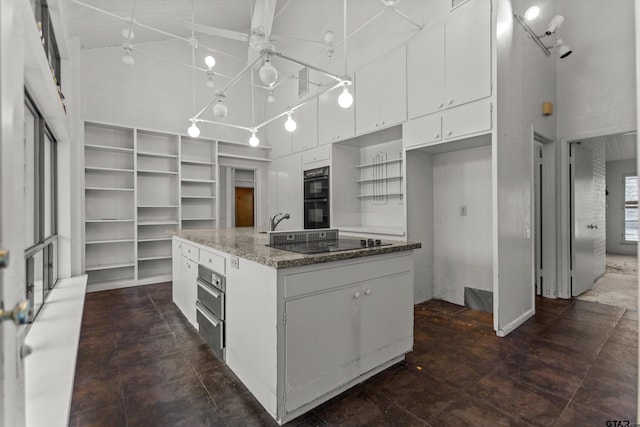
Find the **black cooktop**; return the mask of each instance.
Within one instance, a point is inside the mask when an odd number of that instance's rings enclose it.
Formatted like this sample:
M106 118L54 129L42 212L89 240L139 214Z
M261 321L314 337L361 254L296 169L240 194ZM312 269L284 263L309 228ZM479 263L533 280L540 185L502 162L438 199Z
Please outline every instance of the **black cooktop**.
M379 240L369 239L354 239L340 238L336 240L322 240L318 241L265 245L273 248L304 254L313 254L333 252L350 250L371 247L392 245L389 243L384 243Z

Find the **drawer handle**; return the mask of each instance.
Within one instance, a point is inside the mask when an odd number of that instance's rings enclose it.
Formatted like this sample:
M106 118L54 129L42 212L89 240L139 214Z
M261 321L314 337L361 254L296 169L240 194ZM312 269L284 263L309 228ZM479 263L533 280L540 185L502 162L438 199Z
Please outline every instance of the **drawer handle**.
M436 138L436 139L440 137L440 136L437 132L435 135L434 133L434 138Z
M219 298L222 294L220 293L209 286L210 285L201 279L199 277L197 280L197 284L204 290L208 293L215 298Z
M212 316L204 306L198 301L196 301L196 308L198 312L199 312L216 327L220 326L220 321L216 320L214 316Z
M448 105L452 105L454 101L452 100L454 99L450 99L448 102Z
M371 289L367 289L365 292L366 295L371 295Z
M444 107L444 103L440 103L438 106L438 108L440 108Z
M453 133L453 131L448 131L447 134L449 136L451 136Z

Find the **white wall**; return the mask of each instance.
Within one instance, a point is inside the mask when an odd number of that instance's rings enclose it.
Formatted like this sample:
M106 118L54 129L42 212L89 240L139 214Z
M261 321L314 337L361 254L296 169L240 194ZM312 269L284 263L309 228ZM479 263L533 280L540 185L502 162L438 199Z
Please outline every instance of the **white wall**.
M584 136L596 136L636 129L636 105L634 19L633 0L617 0L613 2L603 2L599 0L564 0L558 2L558 13L564 15L566 20L557 34L573 48L573 53L558 63L558 135L562 138L578 138Z
M464 287L493 291L492 221L491 174L491 147L480 147L447 153L433 155L433 199L434 297L464 306ZM466 206L467 214L463 217L460 211L462 206Z
M127 66L120 61L124 50L120 47L83 50L83 111L85 120L109 123L175 133L185 134L190 124L188 119L207 104L213 97L214 90L205 87L206 75L199 71L195 71L195 107L192 98L192 70L188 67L163 61L157 58L134 51L135 65ZM251 92L247 73L243 83L239 83L229 90L225 103L228 107L228 116L218 121L250 127L253 123L251 112ZM139 48L187 64L191 64L191 49L186 43L176 40L139 44ZM228 127L200 123L201 137L244 142L248 142L249 132ZM215 71L228 76L234 76L245 66L247 62L217 54ZM244 43L217 40L216 45L241 57L246 57L247 49ZM255 93L256 105L256 123L262 119L264 91L257 88ZM204 57L209 53L200 48L196 53L196 65L204 68ZM216 88L222 88L229 80L216 76ZM201 118L214 120L212 110L208 109ZM259 131L258 137L263 137Z
M606 253L634 255L637 254L637 244L629 244L622 243L624 236L624 175L637 175L636 159L627 159L629 160L610 161L606 162L606 183L608 191L606 198Z

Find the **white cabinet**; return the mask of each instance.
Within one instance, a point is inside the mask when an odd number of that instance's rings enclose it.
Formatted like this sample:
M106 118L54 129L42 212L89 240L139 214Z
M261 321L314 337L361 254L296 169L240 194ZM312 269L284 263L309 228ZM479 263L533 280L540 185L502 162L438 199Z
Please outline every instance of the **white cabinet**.
M406 61L406 50L403 46L367 66L356 73L358 84L355 100L355 118L356 134L363 134L400 123L406 119L406 94L407 90Z
M180 310L183 310L186 305L186 297L184 289L185 289L183 282L182 261L182 241L174 238L172 241L172 300Z
M403 145L405 149L419 146L442 143L489 131L492 127L492 104L488 99L473 102L445 111L440 114L429 115L410 120L403 124Z
M408 45L408 117L413 118L432 113L486 97L491 94L491 1L473 1L450 12L447 19L446 24L437 26L423 33Z
M337 99L343 88L338 88L319 97L318 102L318 135L320 144L332 143L338 141L350 138L355 135L355 120L354 105L347 109L341 108L338 104ZM355 89L355 85L350 85L349 90L353 96Z
M272 186L269 190L270 194L270 200L275 200L275 206L271 207L270 214L277 212L286 212L290 213L290 219L283 221L278 228L279 230L292 229L303 229L302 205L303 193L303 186L301 152L281 159L274 160L271 166L271 173L276 178L272 182Z
M302 160L304 165L312 164L317 162L328 161L330 158L330 145L324 145L310 150L308 150L302 153Z
M292 151L308 150L307 149L318 146L318 108L317 99L313 99L293 112L292 118L297 122L297 127L295 131L291 133L292 137Z
M357 285L290 300L285 303L286 321L285 325L286 345L286 410L291 411L341 385L410 350L413 344L413 313L409 308L413 303L413 273L404 272L396 275L369 280Z
M191 324L197 329L196 305L195 304L197 297L197 289L198 263L183 254L186 244L177 239L173 239L172 246L172 268L173 266L172 277L173 281L172 288L172 295L173 301Z

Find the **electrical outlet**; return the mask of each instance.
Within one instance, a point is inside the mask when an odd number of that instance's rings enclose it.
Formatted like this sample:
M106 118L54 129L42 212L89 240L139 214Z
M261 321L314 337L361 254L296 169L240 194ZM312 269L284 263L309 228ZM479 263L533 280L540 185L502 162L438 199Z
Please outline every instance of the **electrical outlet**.
M232 256L230 259L231 267L235 269L239 269L239 258L235 256Z
M460 208L460 216L467 216L467 206L465 205L461 205Z

